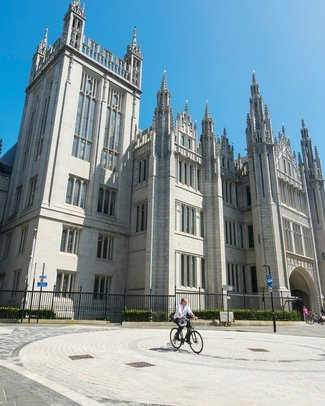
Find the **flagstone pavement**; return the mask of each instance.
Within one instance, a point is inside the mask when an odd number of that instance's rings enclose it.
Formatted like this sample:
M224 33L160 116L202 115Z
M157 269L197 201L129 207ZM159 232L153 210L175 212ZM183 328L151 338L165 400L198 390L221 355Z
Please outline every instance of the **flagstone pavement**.
M152 405L272 405L315 405L325 403L325 326L304 326L292 329L283 327L277 334L272 333L270 327L262 329L208 328L198 327L204 339L204 349L200 355L194 354L186 343L180 350L174 350L169 342L169 328L130 328L98 326L59 326L7 324L0 325L0 405L15 406L26 406L125 405L129 406ZM131 363L145 363L143 368L133 367Z

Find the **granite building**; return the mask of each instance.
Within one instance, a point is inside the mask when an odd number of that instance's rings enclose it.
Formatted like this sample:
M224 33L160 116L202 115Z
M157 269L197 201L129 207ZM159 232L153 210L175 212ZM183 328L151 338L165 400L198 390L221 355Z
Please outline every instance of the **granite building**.
M301 152L296 156L283 129L276 138L273 133L270 116L253 72L246 132L247 157L236 156L226 133L217 136L207 105L200 129L191 119L188 103L174 121L170 96L165 73L158 91L152 126L142 131L138 130L142 71L142 55L135 32L123 58L117 57L94 41L85 37L86 16L84 8L78 0L72 0L65 15L61 37L50 47L46 31L33 58L18 141L11 170L0 168L0 193L2 216L0 240L0 289L22 289L42 274L46 276L48 288L68 292L79 290L102 293L171 294L175 291L218 293L225 284L232 285L237 293L258 294L265 290L267 274L272 273L274 292L301 297L308 306L317 309L321 306L325 284L325 199L322 170L319 156L303 121L301 132Z

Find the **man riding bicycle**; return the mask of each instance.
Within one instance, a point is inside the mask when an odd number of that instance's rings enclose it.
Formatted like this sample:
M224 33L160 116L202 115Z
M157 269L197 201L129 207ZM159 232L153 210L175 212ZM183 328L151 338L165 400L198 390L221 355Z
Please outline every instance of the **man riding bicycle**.
M175 339L179 341L180 339L179 333L180 335L180 333L186 325L187 314L188 315L193 318L196 318L194 314L188 305L188 302L186 298L182 298L180 303L177 306L176 311L174 315L174 321L178 326L177 333L176 331Z

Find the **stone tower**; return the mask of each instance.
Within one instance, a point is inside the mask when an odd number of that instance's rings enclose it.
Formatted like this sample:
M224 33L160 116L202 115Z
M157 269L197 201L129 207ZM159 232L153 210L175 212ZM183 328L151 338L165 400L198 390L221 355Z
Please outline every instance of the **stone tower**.
M247 139L250 180L252 201L253 234L256 259L257 280L259 291L262 291L266 285L266 274L270 272L273 276L273 288L278 292L289 293L289 283L286 268L286 262L282 232L279 207L280 203L278 199L279 194L278 189L276 164L275 147L270 119L267 106L263 107L263 101L254 72L252 77L250 107L250 113L248 117L246 133Z
M132 177L131 143L135 136L138 124L141 89L142 55L134 33L124 58L115 57L110 51L91 39L85 39L86 18L85 7L77 0L72 0L65 15L62 36L49 46L47 30L34 55L21 125L13 172L3 224L1 238L8 245L1 266L7 270L4 285L9 289L22 289L26 282L29 289L44 269L49 289L55 288L66 293L77 290L94 291L101 295L111 291L120 292L124 291L126 280L129 223L131 199L130 188Z

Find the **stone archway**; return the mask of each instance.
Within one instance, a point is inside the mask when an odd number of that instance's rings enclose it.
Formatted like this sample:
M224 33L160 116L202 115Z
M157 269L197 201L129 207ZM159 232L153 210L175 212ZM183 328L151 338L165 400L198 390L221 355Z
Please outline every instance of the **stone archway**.
M291 272L290 277L290 287L291 295L299 297L302 301L305 306L309 309L311 309L316 300L316 292L315 288L314 283L308 272L303 267L297 267Z

